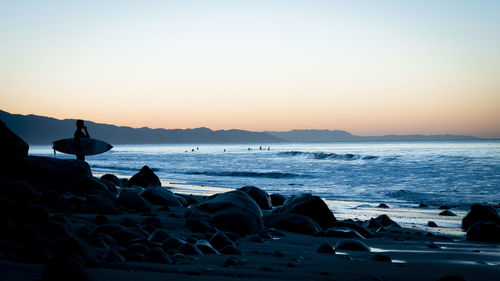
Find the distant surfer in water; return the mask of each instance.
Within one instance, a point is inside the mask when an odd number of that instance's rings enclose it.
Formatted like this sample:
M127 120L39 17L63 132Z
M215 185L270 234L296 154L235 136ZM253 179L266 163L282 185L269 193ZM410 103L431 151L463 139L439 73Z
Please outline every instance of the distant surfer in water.
M90 136L85 125L83 120L77 120L76 122L76 126L77 128L74 134L74 136L75 142L78 148L78 150L81 150L80 145L80 139L83 138L90 138ZM85 155L81 152L76 154L78 160L85 160Z

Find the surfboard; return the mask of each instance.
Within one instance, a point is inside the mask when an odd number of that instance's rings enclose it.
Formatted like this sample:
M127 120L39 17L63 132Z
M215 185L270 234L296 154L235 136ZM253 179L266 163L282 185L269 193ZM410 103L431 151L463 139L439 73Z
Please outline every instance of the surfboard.
M58 140L53 142L53 149L60 152L68 154L76 155L78 153L85 155L94 155L104 153L114 147L106 142L101 140L90 138L80 138L80 147L78 147L76 143L74 138L69 138L65 139Z

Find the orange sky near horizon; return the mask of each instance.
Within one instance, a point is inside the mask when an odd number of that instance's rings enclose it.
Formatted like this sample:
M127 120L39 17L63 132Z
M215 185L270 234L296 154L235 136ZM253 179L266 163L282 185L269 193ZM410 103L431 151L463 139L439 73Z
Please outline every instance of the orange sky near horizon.
M179 128L243 129L255 131L305 129L342 129L358 135L411 134L457 134L500 139L500 18L500 5L494 1L421 1L415 3L356 1L315 1L299 2L235 1L193 2L148 1L139 5L125 0L119 8L107 0L92 4L85 1L61 4L55 11L54 4L27 1L0 4L0 109L13 113L42 115L61 119L78 118L95 122L136 127Z

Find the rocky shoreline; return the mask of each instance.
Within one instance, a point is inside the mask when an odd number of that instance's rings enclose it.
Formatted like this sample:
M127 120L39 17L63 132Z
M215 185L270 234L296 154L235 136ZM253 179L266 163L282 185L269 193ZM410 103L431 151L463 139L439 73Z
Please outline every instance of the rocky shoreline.
M500 276L500 219L494 206L474 205L461 223L467 240L457 240L453 237L425 231L402 228L385 214L366 220L338 220L322 199L311 194L303 194L287 197L277 194L269 194L257 187L246 186L236 190L210 196L197 196L173 193L163 186L151 168L145 166L128 180L109 174L94 178L88 164L84 161L28 156L29 146L1 123L3 157L1 161L0 192L0 280L140 280L197 280L201 278L217 280L428 280L494 280Z

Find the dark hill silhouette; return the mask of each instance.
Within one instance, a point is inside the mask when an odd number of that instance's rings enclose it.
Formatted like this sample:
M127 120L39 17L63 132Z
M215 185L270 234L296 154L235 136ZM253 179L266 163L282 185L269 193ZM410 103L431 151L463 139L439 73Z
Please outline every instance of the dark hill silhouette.
M185 129L174 129L170 130L162 129L153 129L145 127L141 128L135 128L96 123L89 121L85 121L90 134L94 138L101 139L113 144L150 144L173 143L269 143L283 142L283 140L277 137L269 135L265 133L240 130L220 130L214 131L207 128ZM50 144L55 140L72 137L75 129L75 119L69 119L61 120L53 118L34 115L26 115L12 114L0 110L0 119L14 132L30 144Z
M445 141L468 140L477 140L480 139L472 136L446 135L398 135L376 136L357 136L343 130L296 130L285 132L254 132L234 129L230 130L218 130L214 131L208 128L182 129L166 129L136 128L97 123L86 121L91 137L104 140L112 144L147 144L180 143L206 144L215 143L267 143L290 142L341 142L352 141L356 142L363 141ZM75 129L75 119L69 119L61 120L42 116L13 114L0 110L0 119L14 132L30 144L50 144L55 140L72 137Z

